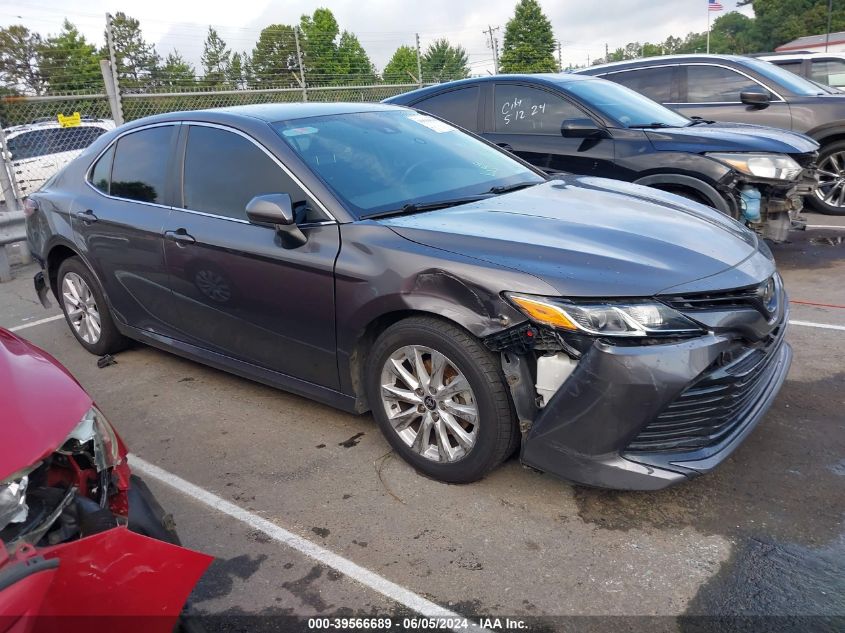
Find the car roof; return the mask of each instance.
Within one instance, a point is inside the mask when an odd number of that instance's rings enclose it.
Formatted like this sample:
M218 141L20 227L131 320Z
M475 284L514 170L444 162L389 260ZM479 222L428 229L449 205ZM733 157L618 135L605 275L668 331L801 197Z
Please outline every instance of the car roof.
M409 103L431 94L454 88L488 82L499 81L517 82L521 81L526 82L542 83L557 86L583 81L595 80L595 77L565 72L561 73L506 74L476 77L446 82L425 87L385 99L382 103L389 104L400 104Z
M62 127L57 120L40 121L8 127L3 129L4 134L9 135L15 135L24 132L43 129L56 129ZM115 125L113 120L109 119L90 119L83 118L78 126L73 127L104 127L111 130Z
M755 58L767 61L786 60L799 60L817 58L821 57L826 58L832 58L845 59L845 53L836 52L800 51L795 52L779 53L770 53L755 55Z
M575 71L574 72L586 74L596 70L609 70L617 68L621 69L632 66L645 65L643 66L682 62L700 62L731 61L740 64L744 64L749 59L745 56L739 55L717 54L677 54L673 55L654 56L597 65Z
M269 103L173 112L138 119L131 122L130 126L145 125L152 123L188 120L201 121L206 120L211 122L223 120L234 121L245 118L256 119L266 122L287 121L318 116L380 111L398 110L398 106L392 106L375 103L352 102L311 103L305 102L295 103Z

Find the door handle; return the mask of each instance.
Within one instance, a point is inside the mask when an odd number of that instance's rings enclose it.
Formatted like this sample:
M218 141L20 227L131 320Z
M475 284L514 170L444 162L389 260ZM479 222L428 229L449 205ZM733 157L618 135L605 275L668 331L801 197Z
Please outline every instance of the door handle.
M76 217L82 221L86 226L98 221L98 218L91 209L88 209L83 212L77 212Z
M195 243L196 239L192 236L183 228L180 228L176 230L169 230L164 232L164 237L180 246L184 246Z
M497 146L505 150L505 151L512 152L514 151L512 146L506 143L497 143Z

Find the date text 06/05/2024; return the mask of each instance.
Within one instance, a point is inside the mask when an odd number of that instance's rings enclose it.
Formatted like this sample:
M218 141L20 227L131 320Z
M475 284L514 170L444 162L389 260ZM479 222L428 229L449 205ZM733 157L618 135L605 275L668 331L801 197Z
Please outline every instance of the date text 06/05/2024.
M369 617L345 618L308 618L308 629L341 631L354 630L390 630L413 631L459 630L463 629L478 628L491 631L525 630L529 627L523 620L514 618L483 617L473 621L467 618L429 617L407 617L397 620L387 617Z

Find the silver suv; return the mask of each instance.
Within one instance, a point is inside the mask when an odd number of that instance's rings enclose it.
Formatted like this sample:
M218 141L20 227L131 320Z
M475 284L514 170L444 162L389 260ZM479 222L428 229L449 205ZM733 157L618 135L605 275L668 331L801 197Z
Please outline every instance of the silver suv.
M753 57L772 63L800 76L845 92L845 53L828 52L793 51L785 53L774 53L757 55Z

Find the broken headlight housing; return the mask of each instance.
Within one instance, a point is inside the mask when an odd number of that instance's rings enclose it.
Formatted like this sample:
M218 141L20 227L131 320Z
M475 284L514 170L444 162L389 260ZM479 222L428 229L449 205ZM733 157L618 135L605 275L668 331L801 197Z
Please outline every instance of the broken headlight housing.
M120 463L120 449L116 434L112 427L103 414L96 406L92 406L85 414L77 425L67 437L65 441L57 452L66 455L72 455L85 451L85 445L89 442L93 442L93 460L99 473Z
M764 153L707 153L706 156L729 166L743 174L770 180L784 180L788 181L795 180L802 173L802 167L788 155Z
M703 333L703 329L693 321L665 304L650 300L571 300L562 298L506 293L507 298L532 321L567 331L595 336L620 337L689 336Z

